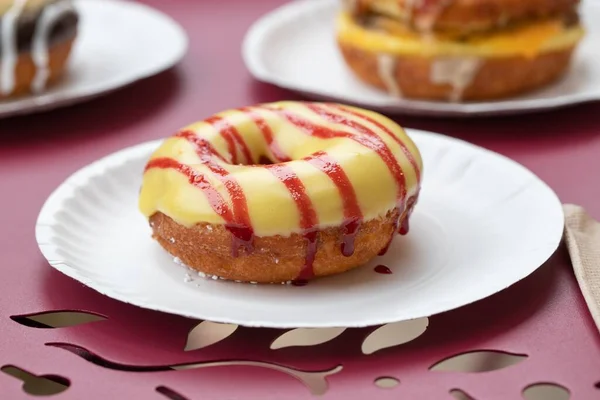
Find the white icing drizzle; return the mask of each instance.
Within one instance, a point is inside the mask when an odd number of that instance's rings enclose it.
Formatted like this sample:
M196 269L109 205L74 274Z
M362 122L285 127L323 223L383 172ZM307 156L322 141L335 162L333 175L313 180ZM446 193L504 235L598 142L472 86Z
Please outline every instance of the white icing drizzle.
M40 93L45 89L49 75L49 42L52 29L55 23L66 13L73 10L73 6L70 1L62 1L46 6L39 18L33 38L32 49L32 58L36 66L36 74L31 84L31 90L35 93Z
M465 90L471 85L477 74L482 64L482 60L478 58L456 57L451 57L440 59L433 62L432 68L430 72L430 78L433 83L440 84L447 84L451 85L452 89L450 96L450 100L454 102L461 101Z
M0 92L5 96L13 92L15 85L15 70L18 59L17 38L17 22L26 4L27 0L14 0L12 5L7 12L3 15L1 20L2 24L1 38L2 42L2 51L0 69Z
M396 65L396 61L394 57L390 55L386 54L379 54L377 57L377 61L378 73L381 79L384 83L389 94L396 97L401 97L402 93L396 78L395 73Z

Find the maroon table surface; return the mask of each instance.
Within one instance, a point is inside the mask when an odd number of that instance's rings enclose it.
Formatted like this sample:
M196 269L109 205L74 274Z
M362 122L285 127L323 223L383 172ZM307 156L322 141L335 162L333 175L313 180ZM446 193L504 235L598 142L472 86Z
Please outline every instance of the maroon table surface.
M246 70L241 57L241 42L246 31L254 19L285 1L279 0L164 1L144 0L150 5L167 13L184 26L191 40L189 52L181 64L171 70L98 99L71 107L33 115L0 120L0 207L1 211L0 250L2 265L0 280L0 365L18 365L39 374L55 373L67 376L86 365L85 360L66 369L77 357L41 345L37 348L34 342L77 340L97 349L102 347L101 340L115 347L105 355L114 359L121 357L140 364L163 363L173 349L168 346L160 350L161 338L151 328L164 323L183 335L194 324L187 320L139 309L105 298L50 269L39 252L34 237L34 225L39 211L47 196L71 173L97 159L122 148L169 135L188 124L222 110L262 102L302 98L297 94L255 81ZM575 399L600 398L600 390L591 390L600 378L600 343L575 282L565 253L561 250L551 262L531 277L500 294L475 305L438 317L438 324L450 327L450 331L427 334L423 342L393 354L428 352L444 340L457 352L464 343L487 346L489 336L509 345L504 350L519 350L515 344L526 343L529 350L541 343L565 346L563 351L553 350L555 366L548 367L549 375L537 374L531 379L564 379ZM505 155L529 168L554 189L563 202L579 204L600 220L600 103L591 103L543 113L496 118L442 119L396 116L396 120L406 127L424 129L457 137ZM82 309L121 316L99 335L82 326L65 333L54 330L44 335L15 323L9 316L45 311L50 306L54 309ZM247 378L238 379L252 388L246 398L241 389L230 388L232 395L202 397L199 392L194 392L189 372L178 374L179 390L191 399L269 398L270 390ZM326 357L348 358L340 343L312 361L299 350L285 352L272 360L300 366L315 362L325 369L337 364L325 361ZM409 398L452 398L439 396L453 387L444 377L428 385L415 378L415 384L404 386ZM520 391L507 395L502 391L508 381L522 386L526 382L514 376L507 381L486 380L487 389L475 384L470 385L484 399L520 398ZM93 386L96 397L132 398L136 392L129 385L107 384ZM0 373L0 393L10 393L7 399L28 398L10 376ZM284 384L277 386L278 399L311 398L303 387L293 382L289 394ZM330 398L354 398L350 391L341 388L341 376L331 378ZM256 351L244 347L244 341L238 340L226 357L249 357ZM72 388L56 398L80 399L86 389L72 379ZM122 329L128 332L123 337L131 341L137 334L136 345L120 343L109 335ZM117 325L139 321L144 326L130 331ZM146 359L143 345L151 345L157 355ZM400 368L409 376L417 376L406 362ZM358 366L348 368L349 379L358 376ZM594 380L581 371L595 367ZM369 361L360 365L386 373ZM540 357L537 364L531 364L532 370L550 360ZM155 392L148 392L147 398L166 398ZM552 315L560 315L556 324L550 323ZM186 355L178 358L177 362L192 360ZM129 383L141 382L136 374ZM157 377L151 390L161 383ZM387 394L379 398L401 398ZM116 376L104 373L105 380ZM120 356L124 348L131 354ZM82 386L94 384L91 378ZM193 382L210 384L205 379Z

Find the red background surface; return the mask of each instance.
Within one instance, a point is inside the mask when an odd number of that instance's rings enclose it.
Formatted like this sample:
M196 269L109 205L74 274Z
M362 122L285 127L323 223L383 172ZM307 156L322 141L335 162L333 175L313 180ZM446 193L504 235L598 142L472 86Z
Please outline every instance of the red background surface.
M124 147L163 137L190 123L225 109L274 100L301 99L296 94L254 81L244 67L240 52L241 42L248 26L283 0L225 1L145 0L182 23L191 38L190 51L180 65L167 72L88 103L41 114L0 120L0 207L2 226L0 230L0 365L14 364L38 374L53 373L71 378L72 387L56 398L63 399L104 398L164 398L153 389L162 383L194 399L310 399L307 390L292 379L274 372L238 367L216 371L185 371L144 374L116 372L97 367L62 350L45 347L43 343L61 341L79 344L106 357L131 364L165 364L204 359L247 358L275 361L298 367L327 369L343 361L346 370L330 379L331 389L325 397L334 399L399 398L449 399L448 390L459 384L477 399L517 399L526 384L547 380L561 383L570 388L574 399L590 399L600 397L593 384L600 379L600 340L583 302L564 252L559 252L551 262L529 278L503 293L472 306L433 318L429 331L416 342L377 357L367 358L359 355L361 330L316 350L289 349L275 353L266 351L275 332L267 330L245 330L232 341L220 343L206 352L182 353L186 333L196 322L127 306L97 294L52 270L41 256L34 239L34 225L39 210L49 193L74 171L99 158ZM527 166L556 191L563 202L581 204L594 216L600 219L600 186L597 173L600 169L600 103L542 113L512 117L459 119L396 118L402 125L451 135L503 154ZM455 352L487 348L530 354L528 361L505 370L478 375L435 374L425 371L430 364ZM13 323L8 316L54 309L84 309L109 315L109 322L60 330L36 330ZM27 398L14 378L0 373L0 394L7 399ZM397 375L403 383L395 390L383 392L371 383L379 375Z

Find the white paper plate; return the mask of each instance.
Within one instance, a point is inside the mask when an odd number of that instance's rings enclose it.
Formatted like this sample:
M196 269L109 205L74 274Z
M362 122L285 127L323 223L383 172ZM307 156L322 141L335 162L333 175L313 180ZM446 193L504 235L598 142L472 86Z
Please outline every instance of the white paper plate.
M344 274L314 281L303 287L288 285L255 285L205 279L197 276L193 282L186 282L187 269L176 264L151 238L147 222L137 210L137 200L144 164L159 142L151 142L121 151L98 161L74 174L51 195L41 210L36 228L37 241L43 254L54 268L98 291L116 299L143 307L200 319L251 326L283 327L353 327L373 325L428 316L462 306L498 292L532 273L550 257L559 245L563 231L563 214L561 204L551 189L525 168L507 158L458 140L431 133L408 130L422 151L425 167L422 194L413 216L409 235L397 238L386 256L379 257L368 265ZM393 271L392 275L375 274L373 267L383 263Z
M81 15L80 32L75 44L67 70L61 81L41 94L25 96L0 102L0 117L5 117L42 111L78 103L112 91L165 70L178 63L187 52L188 39L183 29L168 16L147 6L137 3L113 0L76 0L75 4Z
M254 23L247 33L243 46L243 56L246 66L256 79L298 92L315 99L329 99L345 103L349 103L384 112L436 116L464 116L514 114L544 110L600 99L600 1L585 0L581 7L581 15L588 32L576 53L573 64L567 76L561 81L549 87L526 95L500 101L461 103L452 103L398 99L364 84L355 77L346 65L335 43L334 18L340 7L341 0L301 0L289 3L267 14Z

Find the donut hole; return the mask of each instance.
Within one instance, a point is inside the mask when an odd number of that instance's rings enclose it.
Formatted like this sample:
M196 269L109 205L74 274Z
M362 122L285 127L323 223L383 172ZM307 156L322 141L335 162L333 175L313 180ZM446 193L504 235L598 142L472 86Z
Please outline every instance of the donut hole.
M270 165L274 164L273 160L272 160L268 157L265 155L261 155L259 158L258 162L255 164L251 164L254 165Z

